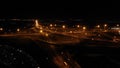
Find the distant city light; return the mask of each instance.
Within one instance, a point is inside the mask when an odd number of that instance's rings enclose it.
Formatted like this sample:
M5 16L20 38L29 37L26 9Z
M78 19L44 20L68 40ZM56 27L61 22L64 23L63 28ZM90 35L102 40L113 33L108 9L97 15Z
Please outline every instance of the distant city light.
M40 33L44 32L42 31L44 30L40 30Z
M104 24L104 27L107 27L107 24Z
M39 28L42 29L42 26Z
M64 26L63 24L62 28L66 28L65 24Z
M72 31L69 32L72 33Z
M81 25L77 25L78 29L80 26Z
M35 27L38 28L39 28L39 25L38 20L35 20Z
M117 36L113 36L114 40L116 37Z
M56 24L53 26L58 26Z
M87 33L84 34L87 35Z
M116 27L112 27L114 28L110 28L116 30L120 29L120 28Z
M104 32L107 32L107 30L104 30Z
M97 28L100 28L100 25L97 25Z
M94 38L91 39L94 40Z
M119 25L120 24L115 25L118 27Z
M86 27L84 25L83 30L86 30Z
M48 37L48 34L46 32L45 36Z
M98 34L99 37L102 35Z
M74 28L74 25L73 26Z
M4 30L2 29L4 28L0 28L0 31Z
M50 24L50 28L51 27L54 25Z
M17 28L17 32L21 31L19 30L21 29Z
M65 62L63 63L67 66L68 65L67 62Z
M39 68L41 67L36 67Z

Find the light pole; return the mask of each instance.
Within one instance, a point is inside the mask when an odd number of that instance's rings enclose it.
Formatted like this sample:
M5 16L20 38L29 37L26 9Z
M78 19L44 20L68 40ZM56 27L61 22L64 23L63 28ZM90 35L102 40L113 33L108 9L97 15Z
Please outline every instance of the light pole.
M108 25L106 24L104 24L104 29L105 33L107 30L106 29Z

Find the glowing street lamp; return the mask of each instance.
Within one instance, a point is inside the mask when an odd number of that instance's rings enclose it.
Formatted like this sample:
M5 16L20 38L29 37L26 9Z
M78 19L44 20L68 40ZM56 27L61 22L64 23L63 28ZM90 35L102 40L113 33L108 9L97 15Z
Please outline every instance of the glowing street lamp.
M81 25L77 25L78 29L80 26Z
M39 28L39 25L38 20L35 20L35 27L38 28Z
M42 27L39 28L42 29Z
M4 30L2 29L4 28L0 28L0 31Z
M104 32L107 32L106 28L107 26L107 24L104 24Z
M43 33L43 30L40 30L40 33Z
M46 32L45 36L48 37L48 34Z
M85 33L85 35L88 35L88 33Z
M18 32L21 30L18 28L17 31Z
M104 27L107 27L107 24L104 24Z
M54 25L50 24L50 28L51 27Z
M98 34L98 38L99 37L102 35Z
M65 24L64 26L63 24L62 28L66 28Z
M100 28L100 25L97 25L97 28Z
M73 31L70 31L71 34Z
M58 26L56 24L53 26Z
M86 27L84 25L83 30L86 30Z
M119 24L115 25L118 27L119 27Z

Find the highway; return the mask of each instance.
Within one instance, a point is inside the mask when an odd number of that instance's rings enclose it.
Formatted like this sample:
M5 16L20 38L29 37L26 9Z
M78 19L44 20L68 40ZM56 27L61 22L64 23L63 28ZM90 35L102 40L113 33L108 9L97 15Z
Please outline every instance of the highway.
M84 68L93 67L98 68L97 65L102 68L104 68L111 67L112 65L116 67L117 65L118 67L120 62L115 59L119 57L116 56L119 56L119 53L118 53L120 49L119 48L120 46L119 35L114 34L114 32L108 32L98 31L94 29L92 30L87 29L84 25L82 28L68 28L64 25L61 27L55 27L57 28L50 26L43 26L38 24L36 20L36 22L35 26L30 28L26 30L17 29L17 32L6 33L0 34L0 44L4 46L5 45L9 45L15 48L20 49L22 49L18 51L24 51L34 58L39 66L36 67L39 68L50 68L48 67L57 68ZM101 62L105 62L108 64L103 63ZM1 31L3 30L5 29L1 29ZM7 54L9 55L8 52ZM12 61L11 64L12 66ZM112 33L112 35L110 34ZM113 58L114 56L115 58ZM26 60L25 58L24 60ZM6 62L5 60L4 62ZM102 67L103 66L105 67Z

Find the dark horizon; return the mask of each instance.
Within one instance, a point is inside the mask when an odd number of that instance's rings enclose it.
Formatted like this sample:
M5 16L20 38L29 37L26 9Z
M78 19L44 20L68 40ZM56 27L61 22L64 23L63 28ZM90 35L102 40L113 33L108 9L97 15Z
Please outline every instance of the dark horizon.
M5 10L1 12L0 13L0 18L23 18L21 17L26 18L89 18L93 19L91 18L96 19L103 19L101 18L105 19L104 18L108 19L106 18L111 19L120 19L120 15L119 10L111 9L103 8L101 9L95 9L91 10L83 9L79 10L75 9L72 10L66 9L57 10L59 9L49 10L50 9L46 10L43 9L39 10L34 10L30 9L32 10L27 10L27 9L25 10L21 9L15 10L17 9Z
M39 3L34 2L32 3L23 3L17 4L19 3L13 4L8 4L8 5L6 8L3 4L4 7L0 7L1 11L0 12L0 18L40 18L47 19L51 18L56 19L58 18L62 19L77 18L81 19L94 20L98 19L98 20L102 19L101 20L107 19L108 20L119 20L120 18L120 12L119 7L115 2L114 5L111 1L111 3L106 2L105 4L105 2L95 3L77 2L79 3L75 2L63 2L45 3L47 2L41 3L43 2Z

